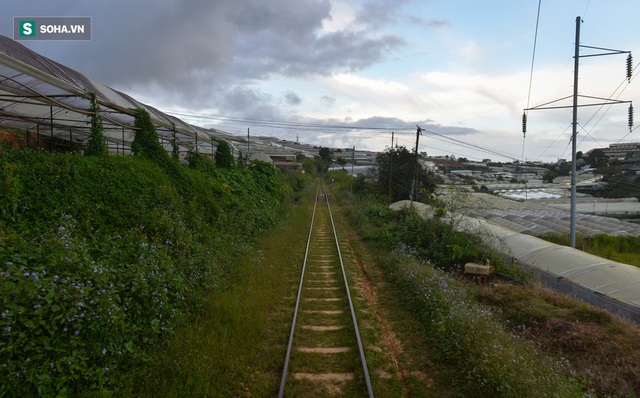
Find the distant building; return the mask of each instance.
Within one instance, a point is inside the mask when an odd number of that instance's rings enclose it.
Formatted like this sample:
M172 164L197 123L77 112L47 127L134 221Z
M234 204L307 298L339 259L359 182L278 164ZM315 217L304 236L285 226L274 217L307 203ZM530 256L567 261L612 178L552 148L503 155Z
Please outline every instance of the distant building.
M616 143L610 144L608 148L601 148L602 153L610 159L614 159L621 160L625 159L629 154L640 150L640 143L636 142L631 143ZM594 149L587 152L587 156L591 155Z

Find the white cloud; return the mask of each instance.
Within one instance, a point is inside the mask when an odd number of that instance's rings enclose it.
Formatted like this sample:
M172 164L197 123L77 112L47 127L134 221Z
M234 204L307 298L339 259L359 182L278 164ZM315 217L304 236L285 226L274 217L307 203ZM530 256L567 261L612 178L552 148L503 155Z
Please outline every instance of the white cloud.
M331 1L331 7L330 18L327 18L322 21L322 27L324 31L328 33L337 32L345 29L352 25L355 19L355 11L353 2L349 0L341 0L337 1Z

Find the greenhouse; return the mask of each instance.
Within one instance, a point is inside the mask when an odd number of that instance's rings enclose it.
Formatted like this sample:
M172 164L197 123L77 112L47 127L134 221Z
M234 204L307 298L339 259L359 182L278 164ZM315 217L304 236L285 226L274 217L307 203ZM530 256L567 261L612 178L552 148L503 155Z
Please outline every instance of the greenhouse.
M487 220L456 214L448 217L447 221L453 224L457 229L476 234L482 237L487 243L513 261L531 269L540 277L545 284L559 291L573 295L589 303L616 313L640 325L640 268L602 258L568 247L554 244L524 233L540 226L539 221L529 221L530 225L523 231L508 229L512 225L521 226L511 221L497 225L498 218ZM429 206L421 203L413 202L413 206L422 217L432 217L434 210ZM411 206L411 202L407 200L394 203L390 208L397 209ZM517 218L527 220L527 216L534 214L523 210ZM568 220L558 220L558 224L568 223ZM614 226L615 220L609 220Z
M0 36L0 124L27 131L26 138L34 146L42 137L55 138L67 144L70 150L82 148L90 136L90 122L92 101L96 102L103 125L103 130L110 152L117 154L130 154L132 141L135 135L134 122L135 109L142 108L149 113L155 126L162 145L170 152L174 142L178 145L180 152L184 153L190 149L214 156L218 139L228 140L232 135L215 129L205 129L191 125L175 117L168 115L125 94L89 78L74 70L32 51L8 37Z

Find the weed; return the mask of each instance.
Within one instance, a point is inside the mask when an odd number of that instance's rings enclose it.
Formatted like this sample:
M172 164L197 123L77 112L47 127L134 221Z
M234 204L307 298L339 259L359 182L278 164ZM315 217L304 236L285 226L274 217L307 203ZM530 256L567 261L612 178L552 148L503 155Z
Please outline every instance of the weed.
M271 226L281 217L285 190L276 170L232 168L211 168L205 172L182 167L167 157L150 160L140 157L83 156L26 150L0 152L0 314L0 380L0 396L79 395L92 391L109 391L111 381L122 369L144 360L150 347L162 344L188 319L203 308L205 292L217 289L228 275L231 262L255 236Z

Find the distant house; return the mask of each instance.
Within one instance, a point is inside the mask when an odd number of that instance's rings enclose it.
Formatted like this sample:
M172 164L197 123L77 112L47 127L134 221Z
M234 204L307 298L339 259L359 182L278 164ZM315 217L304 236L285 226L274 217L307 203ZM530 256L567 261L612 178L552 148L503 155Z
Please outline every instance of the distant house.
M464 170L452 170L451 173L458 176L466 176L470 177L474 175L475 174L479 174L479 171L467 170L462 169Z

